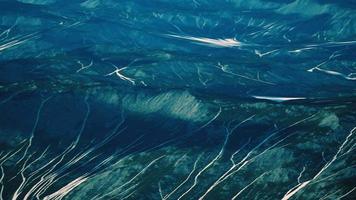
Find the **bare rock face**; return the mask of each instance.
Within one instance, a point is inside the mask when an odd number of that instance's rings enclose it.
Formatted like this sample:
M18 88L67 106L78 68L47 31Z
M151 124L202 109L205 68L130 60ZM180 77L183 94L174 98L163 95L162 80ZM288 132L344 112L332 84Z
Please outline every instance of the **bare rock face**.
M324 127L328 127L333 130L335 130L340 126L339 122L339 118L333 113L327 113L326 112L325 117L319 124L319 126Z

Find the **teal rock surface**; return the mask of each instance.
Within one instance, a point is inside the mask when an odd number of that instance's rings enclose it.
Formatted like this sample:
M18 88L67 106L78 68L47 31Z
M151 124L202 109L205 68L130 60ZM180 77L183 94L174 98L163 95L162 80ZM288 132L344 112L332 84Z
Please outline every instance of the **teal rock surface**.
M0 200L107 200L111 199L160 200L315 200L356 199L356 3L351 0L249 0L153 0L115 0L0 0Z

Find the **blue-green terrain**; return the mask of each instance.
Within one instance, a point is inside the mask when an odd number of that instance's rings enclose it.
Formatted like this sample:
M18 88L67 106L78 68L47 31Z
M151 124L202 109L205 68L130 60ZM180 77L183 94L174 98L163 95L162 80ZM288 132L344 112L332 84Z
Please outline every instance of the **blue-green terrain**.
M0 0L0 200L107 200L111 199L154 200L226 200L320 200L356 200L356 1L350 0L124 0Z

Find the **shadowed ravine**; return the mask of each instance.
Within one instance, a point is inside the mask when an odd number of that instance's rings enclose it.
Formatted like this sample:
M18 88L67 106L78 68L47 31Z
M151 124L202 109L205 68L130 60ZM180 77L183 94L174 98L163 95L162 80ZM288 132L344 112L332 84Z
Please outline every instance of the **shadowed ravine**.
M91 199L95 200L118 199L200 199L252 199L265 200L312 199L327 200L356 198L356 61L356 32L355 3L348 1L293 0L289 1L265 0L242 1L238 0L224 1L217 0L171 1L54 0L0 0L0 200L65 199Z

